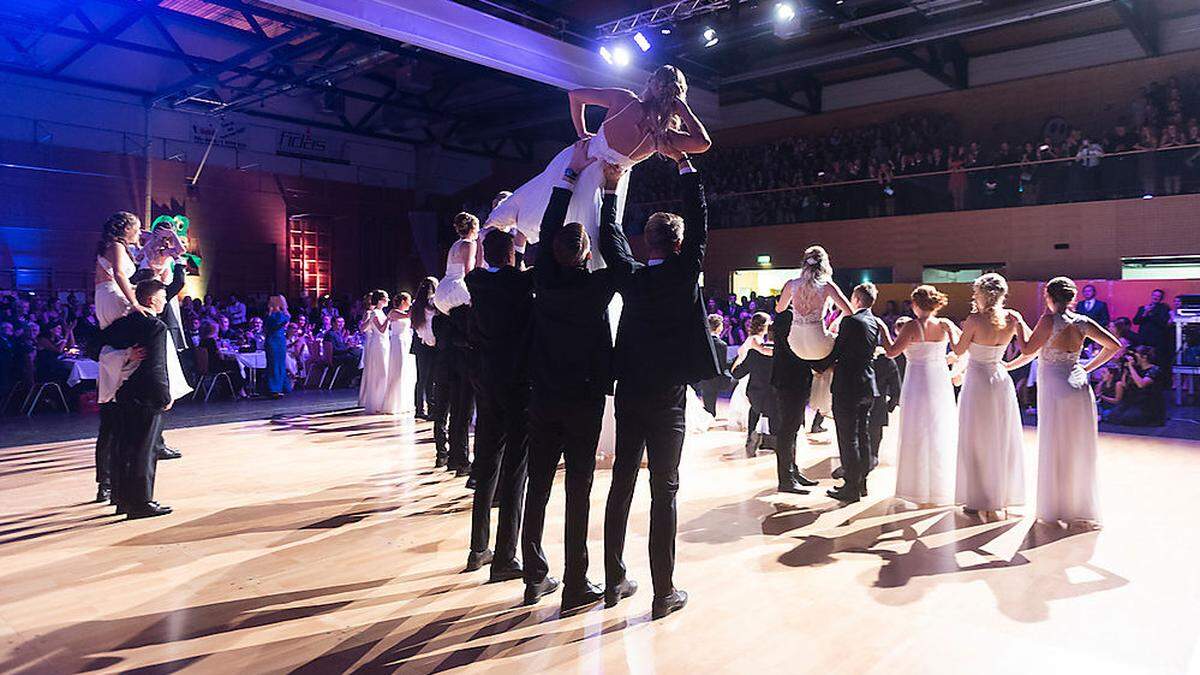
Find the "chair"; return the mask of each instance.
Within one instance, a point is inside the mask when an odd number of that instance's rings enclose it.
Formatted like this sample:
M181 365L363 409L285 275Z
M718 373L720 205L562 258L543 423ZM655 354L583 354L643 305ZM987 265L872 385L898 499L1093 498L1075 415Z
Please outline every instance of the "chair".
M57 393L59 403L61 404L63 412L69 412L69 408L66 401L65 396L60 385L56 382L47 381L49 382L34 382L30 388L24 402L23 401L21 412L27 417L31 417L48 392ZM50 398L49 401L54 401L54 398Z
M208 402L217 384L223 379L227 386L232 399L237 397L229 374L225 372L211 373L210 367L208 350L202 347L195 350L195 366L198 379L194 389L193 400L198 399L203 391L204 395L203 402Z

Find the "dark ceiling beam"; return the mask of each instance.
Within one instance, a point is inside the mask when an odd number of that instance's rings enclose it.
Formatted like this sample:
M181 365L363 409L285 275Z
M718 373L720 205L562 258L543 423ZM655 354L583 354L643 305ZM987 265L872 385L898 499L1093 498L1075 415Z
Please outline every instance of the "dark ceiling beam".
M181 55L186 55L186 53L160 19L154 14L147 14L146 18L154 26L156 30L172 50ZM200 68L190 61L184 61L187 68L194 74L200 72Z
M93 80L58 74L34 68L26 68L0 63L0 71L18 75L78 86L86 87L128 95L142 97L152 92L119 85L97 82Z
M203 57L181 55L170 50L160 48L110 37L102 33L98 34L91 34L87 32L61 26L25 19L10 18L5 20L12 25L24 26L42 31L46 33L91 43L108 46L167 59L189 61L203 65L217 63L216 60Z
M967 58L965 51L960 47L947 49L954 55L954 59L945 59L938 53L925 58L912 48L902 47L889 50L888 53L899 58L912 67L920 70L952 89L965 89L969 86ZM844 5L833 0L809 0L809 4L818 9L839 22L849 22L857 18ZM875 43L883 43L899 37L874 24L853 25L851 32ZM947 64L951 66L950 73L946 68Z
M144 14L141 8L128 11L101 33L89 32L84 32L84 43L51 68L51 72L56 74L60 73L96 46L103 43L99 40L114 39L142 18ZM83 25L95 27L90 20Z
M247 63L261 55L289 45L290 41L311 32L306 28L296 28L270 41L262 43L242 51L206 69L201 70L182 80L160 88L149 103L157 104L169 98L183 94L193 87L203 85L213 86L217 84L219 76Z
M1151 0L1115 0L1113 4L1118 14L1127 28L1143 50L1146 56L1158 56L1161 50L1158 11Z

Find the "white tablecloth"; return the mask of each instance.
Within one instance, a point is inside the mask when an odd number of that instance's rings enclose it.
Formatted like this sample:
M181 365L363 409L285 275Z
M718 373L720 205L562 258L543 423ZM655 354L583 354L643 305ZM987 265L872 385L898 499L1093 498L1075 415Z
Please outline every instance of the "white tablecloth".
M78 359L70 362L72 367L66 383L72 387L76 386L83 381L94 381L98 379L99 371L99 365L97 361L86 359Z
M248 376L248 370L266 369L266 362L265 351L259 351L247 353L235 352L223 352L224 356L235 359L239 364L241 372L244 377Z

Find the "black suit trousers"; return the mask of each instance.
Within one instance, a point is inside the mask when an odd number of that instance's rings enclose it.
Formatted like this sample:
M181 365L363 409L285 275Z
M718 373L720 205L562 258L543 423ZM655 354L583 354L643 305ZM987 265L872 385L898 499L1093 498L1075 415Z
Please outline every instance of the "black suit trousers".
M624 580L626 573L623 556L629 514L643 452L648 456L651 494L649 552L654 597L662 597L672 593L677 513L676 496L679 485L679 465L686 432L685 413L686 394L684 385L670 385L661 387L629 386L618 383L615 401L616 433L615 458L604 526L606 581L610 587Z
M153 500L157 456L156 449L162 426L163 410L133 403L119 403L116 413L119 417L119 427L113 474L113 491L116 503L127 505L137 505Z
M471 552L481 552L487 549L490 536L490 514L494 497L499 492L499 509L494 560L502 565L515 561L524 502L527 471L528 430L527 413L529 394L528 385L499 385L481 382L477 391L476 401L478 410L475 439L475 460L471 473L476 478L472 514Z
M800 474L796 461L796 451L799 431L805 424L805 410L810 394L810 388L780 388L775 389L776 398L777 420L772 420L771 430L776 436L776 451L778 484L783 485Z
M119 416L118 405L115 401L99 404L99 429L96 441L95 456L96 482L100 485L111 486L113 481L114 465L119 444L119 428L118 424Z
M865 481L871 466L870 413L873 402L873 397L857 398L839 397L835 392L832 406L840 458L845 475L845 483L848 489L858 489Z
M595 455L600 434L606 397L601 396L580 400L565 400L551 396L540 396L535 392L530 408L529 480L522 539L525 579L528 584L544 580L549 572L549 564L542 546L546 510L559 460L565 456L565 473L564 582L568 587L579 588L586 579L588 564L587 538L590 506L590 495L595 467Z

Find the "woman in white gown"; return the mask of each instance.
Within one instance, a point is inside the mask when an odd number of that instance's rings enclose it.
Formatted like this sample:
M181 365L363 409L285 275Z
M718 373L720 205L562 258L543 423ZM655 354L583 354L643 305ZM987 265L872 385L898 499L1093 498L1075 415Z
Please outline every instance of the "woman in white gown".
M388 315L389 353L388 381L384 407L387 412L393 415L410 415L414 413L414 400L416 377L416 369L415 356L411 354L412 334L409 312L411 305L411 296L407 293L400 293Z
M1009 286L1000 274L988 273L974 280L972 312L964 323L961 337L953 345L954 352L967 359L959 401L956 492L955 501L971 513L995 516L1001 511L1024 503L1024 454L1022 422L1014 385L1003 362L1005 351L1018 332L1026 330L1024 320L1018 312L1003 307Z
M626 89L613 88L572 90L569 94L572 118L579 138L586 139L588 156L597 160L588 165L578 177L564 222L580 222L593 242L598 240L603 163L617 165L626 170L616 187L618 222L624 211L629 179L628 169L653 155L664 143L688 155L706 152L711 144L707 131L686 102L687 84L682 72L670 65L663 65L652 74L640 96ZM531 244L538 242L540 222L555 184L561 180L571 160L573 146L569 146L555 156L544 171L517 189L491 212L485 225L502 229L517 228ZM606 116L594 134L587 129L584 113L587 105L606 108ZM594 249L588 267L596 269L604 266L602 257Z
M95 296L94 301L99 327L103 329L132 310L147 314L151 312L137 303L133 286L129 280L137 269L129 248L138 242L141 229L140 221L132 213L118 212L109 218L104 225L101 242L98 247L95 280Z
M817 364L829 356L832 351L835 335L826 327L825 319L832 305L845 314L853 313L847 298L832 278L832 268L828 254L823 247L815 245L806 249L799 276L785 283L776 304L776 313L782 312L791 306L793 314L792 326L788 334L788 342L793 352L802 360ZM832 399L831 393L832 369L825 368L822 372L814 372L809 406L826 416L830 416Z
M937 317L937 312L948 303L948 297L928 284L915 288L911 295L915 318L901 327L894 343L886 346L887 357L894 358L903 352L907 361L899 403L898 444L896 497L923 506L950 504L954 500L956 450L958 417L947 357L948 342L957 336L958 328L948 319Z
M474 269L478 264L476 252L478 247L479 221L474 215L463 212L455 216L453 226L459 238L451 247L447 256L446 271L434 294L434 306L443 313L447 314L456 307L470 304L470 294L465 282L465 275Z
M388 319L383 309L388 304L388 294L380 289L368 293L365 302L367 309L358 327L363 336L361 365L362 369L359 396L359 404L367 414L374 414L391 412L386 408L386 397L389 381L388 372L389 360Z
M1022 343L1022 353L1030 357L1040 350L1037 383L1038 435L1039 457L1037 499L1037 518L1043 521L1098 526L1100 520L1097 496L1096 469L1098 436L1095 398L1087 375L1108 362L1121 347L1115 337L1088 317L1069 311L1077 291L1074 281L1064 277L1056 277L1048 282L1045 289L1045 302L1049 311L1041 317L1028 339ZM1097 342L1102 349L1083 366L1078 361L1085 338Z

